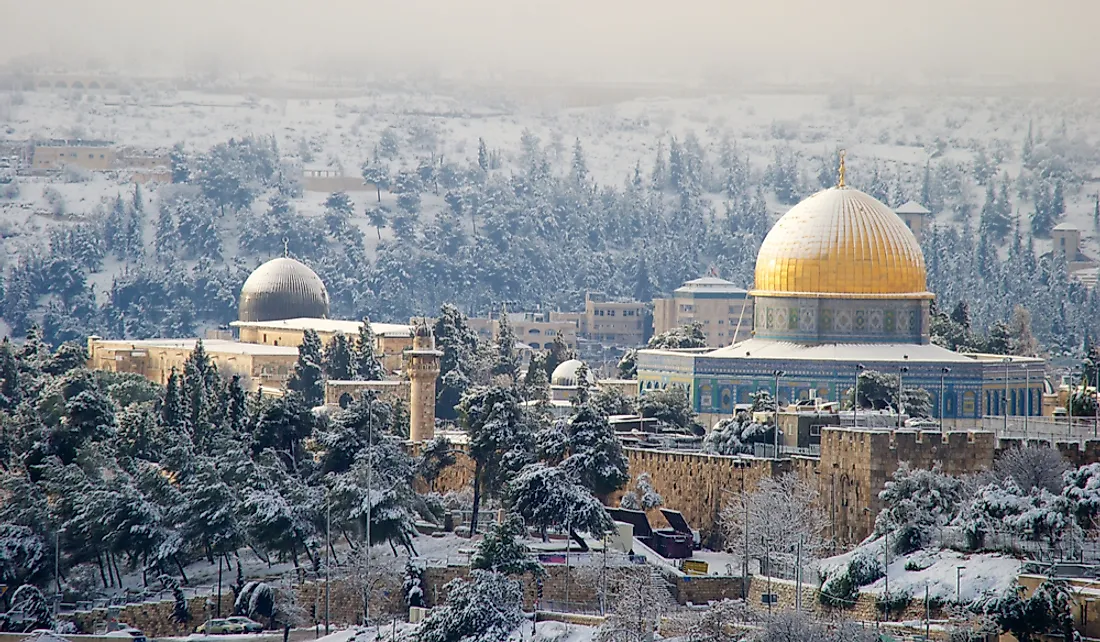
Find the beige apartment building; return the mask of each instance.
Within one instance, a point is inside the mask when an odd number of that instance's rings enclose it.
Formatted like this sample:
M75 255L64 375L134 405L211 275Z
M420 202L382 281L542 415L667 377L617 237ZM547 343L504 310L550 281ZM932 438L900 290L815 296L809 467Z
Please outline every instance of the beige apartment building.
M56 139L36 142L32 148L31 167L36 170L59 170L69 165L93 171L104 171L114 168L116 160L116 152L112 142L99 140L73 140Z
M586 292L585 311L576 313L551 312L550 317L551 321L573 323L579 336L599 343L620 346L640 346L646 341L646 304L638 301L609 301L605 294L597 292Z
M92 335L88 340L88 367L105 371L135 373L162 385L166 384L173 369L182 374L186 361L197 345L198 339L107 340ZM243 386L251 393L261 387L274 389L283 388L297 360L298 352L296 347L252 344L214 339L203 341L203 348L221 373L229 375L241 374Z
M338 333L354 341L359 333L362 322L319 318L296 318L275 321L235 321L230 324L242 344L253 344L273 346L290 346L296 349L301 343L306 329L314 330L326 346ZM381 360L384 368L388 373L402 369L405 351L413 347L412 326L371 322L371 326L376 338L376 353Z
M550 349L557 337L561 336L566 346L572 349L577 348L577 324L570 320L561 320L551 321L549 314L541 312L521 312L517 313L508 313L508 320L518 341L530 346L533 350ZM481 338L488 340L495 339L499 326L498 318L469 318L468 322L471 328L477 332Z
M702 277L685 283L674 291L672 297L654 300L654 333L658 334L674 328L696 322L700 324L709 347L722 347L751 337L754 317L753 299L747 290L737 287L731 282L715 277Z

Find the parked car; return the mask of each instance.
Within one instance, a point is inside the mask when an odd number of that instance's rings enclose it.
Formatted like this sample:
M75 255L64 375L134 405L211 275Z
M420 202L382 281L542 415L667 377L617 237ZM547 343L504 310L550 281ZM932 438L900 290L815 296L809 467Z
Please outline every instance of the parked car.
M133 642L147 642L147 638L141 630L127 624L121 622L113 625L106 634L107 637L129 638Z
M250 633L258 633L263 631L264 629L263 625L247 617L241 616L232 616L224 619L232 623L238 624L244 627L245 632Z
M211 635L236 634L245 633L245 628L240 624L232 622L226 619L211 619L196 627L195 633Z

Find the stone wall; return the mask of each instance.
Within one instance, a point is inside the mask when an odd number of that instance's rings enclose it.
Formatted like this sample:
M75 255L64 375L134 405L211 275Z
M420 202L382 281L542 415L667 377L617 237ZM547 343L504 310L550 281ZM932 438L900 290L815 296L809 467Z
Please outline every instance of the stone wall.
M931 468L938 465L945 473L953 475L971 474L991 467L996 451L995 433L976 431L939 432L904 430L899 431L840 428L825 428L822 434L821 453L817 476L819 497L833 524L831 535L842 545L859 541L868 535L881 505L878 494L902 463L907 462L912 468Z
M886 614L879 612L874 595L860 592L855 602L850 608L838 609L827 607L820 602L818 587L804 583L801 588L801 606L803 610L824 617L838 616L843 618L869 622L884 619L895 621L923 620L925 616L923 601L915 597L905 608ZM763 603L763 595L770 591L778 600L771 606L774 611L794 610L796 606L797 583L793 581L753 575L748 583L747 605L758 612L768 612L768 606ZM932 620L943 618L940 607L935 607L931 609Z
M543 579L543 601L579 603L592 605L598 604L600 596L599 567L595 566L579 567L566 567L562 565L545 565L547 575ZM425 570L424 585L426 603L430 606L436 606L445 602L446 596L443 587L449 582L457 578L466 578L469 574L469 567L449 566L447 567L430 567ZM528 574L518 578L523 586L525 610L533 610L537 596L537 585L534 577ZM616 573L638 574L639 579L649 576L650 566L639 565L614 569Z
M188 606L191 617L187 623L179 623L172 617L174 609L174 601L170 600L127 605L119 608L115 621L124 622L141 630L149 637L179 636L191 633L195 627L215 615L216 596L201 596L188 599ZM111 618L107 608L99 608L88 611L79 611L61 617L71 619L81 633L94 633L96 623L109 621ZM222 594L221 605L222 616L231 615L233 608L233 595L228 589Z
M759 459L750 457L726 456L698 453L625 448L632 480L627 484L630 489L641 473L648 472L658 493L663 497L665 507L682 512L691 527L700 531L705 539L716 532L719 511L731 494L755 489L763 477L781 474L792 469L790 460ZM651 518L654 527L668 526L656 512Z

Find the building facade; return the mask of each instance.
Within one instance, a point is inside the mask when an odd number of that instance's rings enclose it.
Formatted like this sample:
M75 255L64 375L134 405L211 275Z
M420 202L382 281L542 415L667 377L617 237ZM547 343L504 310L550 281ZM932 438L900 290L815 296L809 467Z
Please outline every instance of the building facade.
M230 324L240 342L250 344L297 347L301 345L306 329L316 332L325 346L337 335L343 335L353 342L357 339L362 323L355 321L324 319L305 317L272 321L237 321ZM412 336L412 325L372 323L371 327L375 337L375 351L387 372L395 372L403 367L405 351L413 347Z
M569 322L573 324L578 335L586 339L600 343L626 347L634 347L644 344L648 339L650 325L647 319L647 304L636 301L610 301L605 294L597 292L586 292L585 311L576 313L551 312L550 317L551 322Z
M659 334L680 326L696 323L700 325L709 347L720 347L728 345L750 336L754 317L753 299L748 291L737 287L731 282L715 277L703 277L685 283L674 291L672 297L653 300L653 334Z
M508 319L517 340L529 346L534 350L549 349L560 335L566 346L572 349L577 349L577 324L573 321L550 321L550 314L541 312L521 312L519 313L508 313ZM469 327L477 332L482 339L491 340L495 339L499 328L499 319L491 318L468 318Z

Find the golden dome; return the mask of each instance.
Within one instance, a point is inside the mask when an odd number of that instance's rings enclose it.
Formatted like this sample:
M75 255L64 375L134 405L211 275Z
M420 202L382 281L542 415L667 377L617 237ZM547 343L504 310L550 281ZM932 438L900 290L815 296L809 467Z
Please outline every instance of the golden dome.
M844 186L821 191L798 203L779 219L763 241L756 263L754 296L784 296L840 298L932 298L927 291L925 263L919 243L905 223L883 203L863 192Z

